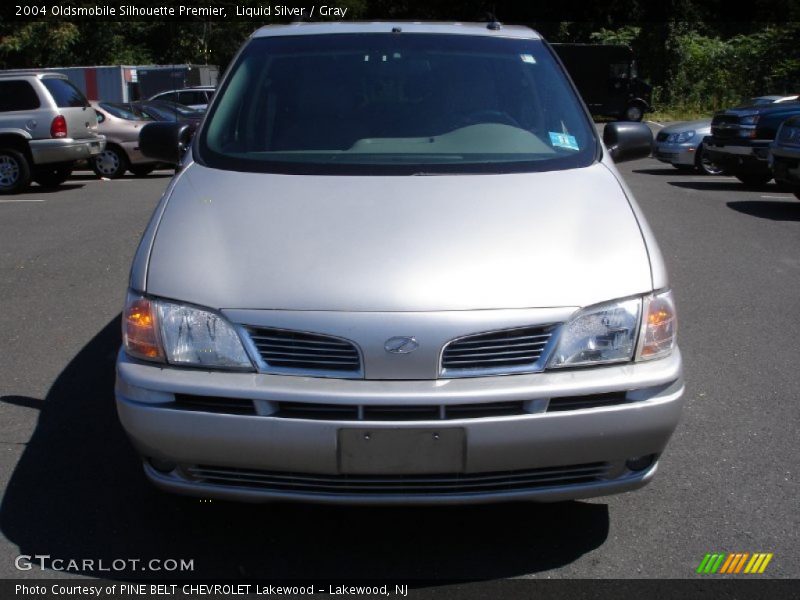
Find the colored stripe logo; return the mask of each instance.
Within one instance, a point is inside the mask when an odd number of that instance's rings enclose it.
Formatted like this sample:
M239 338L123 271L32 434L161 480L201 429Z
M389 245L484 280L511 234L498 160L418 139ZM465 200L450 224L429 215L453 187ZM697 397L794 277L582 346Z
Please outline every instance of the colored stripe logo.
M773 553L706 553L696 570L697 574L760 574L765 572L767 566L773 557Z

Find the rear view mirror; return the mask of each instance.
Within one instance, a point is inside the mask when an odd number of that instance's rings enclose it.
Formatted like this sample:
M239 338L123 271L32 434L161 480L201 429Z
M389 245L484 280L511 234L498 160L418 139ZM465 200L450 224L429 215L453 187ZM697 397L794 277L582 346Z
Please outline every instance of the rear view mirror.
M606 125L603 132L603 140L614 162L621 162L643 158L650 155L653 142L653 137L649 126L644 123L632 122L611 122Z
M191 138L188 124L183 123L169 122L155 122L146 124L141 130L139 136L139 146L141 151L146 157L172 164L178 164L186 151Z

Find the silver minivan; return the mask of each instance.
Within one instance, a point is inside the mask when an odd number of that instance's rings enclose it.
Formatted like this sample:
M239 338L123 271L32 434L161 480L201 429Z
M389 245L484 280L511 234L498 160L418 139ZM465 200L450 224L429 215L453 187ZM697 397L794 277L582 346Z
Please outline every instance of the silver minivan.
M251 36L231 65L203 123L157 207L135 255L123 317L123 345L117 363L116 399L120 421L143 459L145 475L161 489L183 494L248 501L289 500L375 504L460 503L527 499L549 501L597 496L637 489L650 481L680 416L684 388L673 298L659 249L643 215L612 161L648 156L653 136L642 123L610 123L601 142L586 109L552 49L531 29L497 24L304 23L262 28ZM158 122L142 128L141 150L157 160L176 162L186 139L185 125Z

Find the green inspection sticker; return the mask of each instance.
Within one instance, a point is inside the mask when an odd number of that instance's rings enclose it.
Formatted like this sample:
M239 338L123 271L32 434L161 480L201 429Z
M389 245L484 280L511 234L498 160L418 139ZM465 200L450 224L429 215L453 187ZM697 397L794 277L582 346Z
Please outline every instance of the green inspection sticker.
M548 132L552 146L577 151L579 148L575 137L569 134L553 132Z

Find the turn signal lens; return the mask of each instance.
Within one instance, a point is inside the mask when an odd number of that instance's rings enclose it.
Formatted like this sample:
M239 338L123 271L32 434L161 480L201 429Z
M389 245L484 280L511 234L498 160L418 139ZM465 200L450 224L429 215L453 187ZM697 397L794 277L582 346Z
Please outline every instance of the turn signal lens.
M639 359L645 360L663 357L671 353L676 343L677 325L677 318L671 290L670 291L646 297L644 303L644 317L642 323L642 331L640 337Z
M129 294L123 316L123 337L125 350L130 356L151 361L164 362L164 354L161 343L157 324L156 309L155 304L146 298L133 294Z

